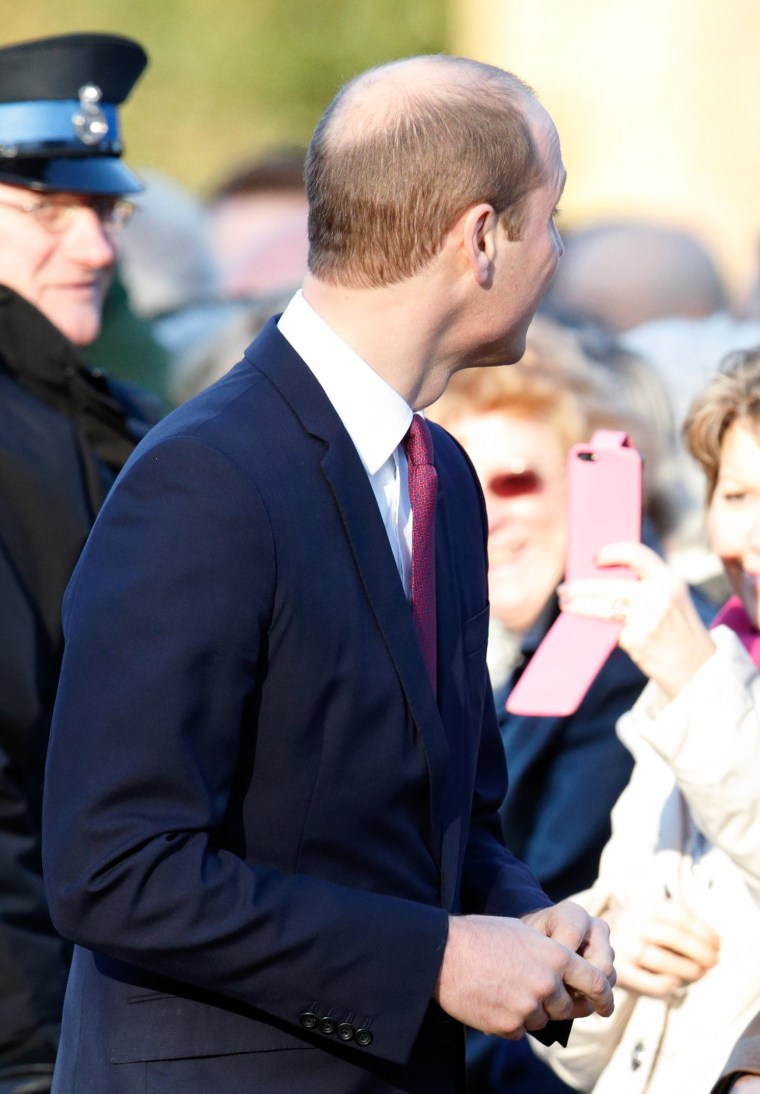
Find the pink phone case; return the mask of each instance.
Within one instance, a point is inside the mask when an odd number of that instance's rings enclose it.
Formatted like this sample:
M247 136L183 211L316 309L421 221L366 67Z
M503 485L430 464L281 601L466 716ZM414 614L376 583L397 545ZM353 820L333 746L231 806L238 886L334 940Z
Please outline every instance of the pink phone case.
M565 573L567 579L595 577L619 577L630 572L624 567L597 567L595 560L601 547L608 542L639 541L641 529L641 459L625 433L598 429L589 444L574 445L568 456L568 542ZM595 677L616 644L621 624L615 621L593 619L561 612L541 643L507 699L508 712L530 715L565 716L577 710Z

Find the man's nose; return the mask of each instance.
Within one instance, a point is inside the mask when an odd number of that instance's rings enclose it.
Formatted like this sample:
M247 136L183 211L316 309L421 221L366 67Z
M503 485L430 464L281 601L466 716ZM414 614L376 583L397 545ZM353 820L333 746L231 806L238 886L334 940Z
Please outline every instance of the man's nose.
M87 206L83 206L77 210L72 222L66 233L66 241L69 257L82 263L92 269L104 269L113 265L116 255L115 240L104 227L95 211Z

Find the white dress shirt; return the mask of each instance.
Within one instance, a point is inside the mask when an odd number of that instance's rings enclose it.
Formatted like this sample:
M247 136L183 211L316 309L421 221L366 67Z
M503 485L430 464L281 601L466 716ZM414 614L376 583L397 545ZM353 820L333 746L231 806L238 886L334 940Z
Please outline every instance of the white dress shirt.
M349 347L308 304L299 290L288 305L278 323L278 329L304 361L322 387L352 440L364 467L375 495L388 538L407 597L411 594L411 553L412 517L408 491L407 462L402 442L411 424L413 413L407 402Z

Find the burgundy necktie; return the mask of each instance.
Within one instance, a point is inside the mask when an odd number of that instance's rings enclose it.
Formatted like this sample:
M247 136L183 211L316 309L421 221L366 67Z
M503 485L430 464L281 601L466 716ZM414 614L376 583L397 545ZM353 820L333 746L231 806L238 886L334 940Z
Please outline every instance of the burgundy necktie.
M433 447L429 427L422 417L415 414L404 442L408 465L408 484L412 515L412 581L411 600L412 616L434 693L437 683L436 646L435 545L435 515L437 488L437 475L433 462Z

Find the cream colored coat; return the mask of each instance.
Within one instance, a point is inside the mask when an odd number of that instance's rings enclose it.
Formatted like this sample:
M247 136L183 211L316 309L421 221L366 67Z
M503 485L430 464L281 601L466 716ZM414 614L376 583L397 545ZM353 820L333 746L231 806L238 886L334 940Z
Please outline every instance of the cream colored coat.
M737 1038L760 1005L760 675L734 633L721 626L712 632L719 649L670 704L656 685L650 683L631 712L622 719L617 731L637 759L632 778L613 811L613 832L601 859L599 877L593 888L575 898L596 915L613 904L668 895L685 902L721 935L720 962L705 977L663 1001L616 988L616 1008L611 1020L595 1016L575 1023L567 1049L531 1045L572 1087L599 1094L708 1094Z

